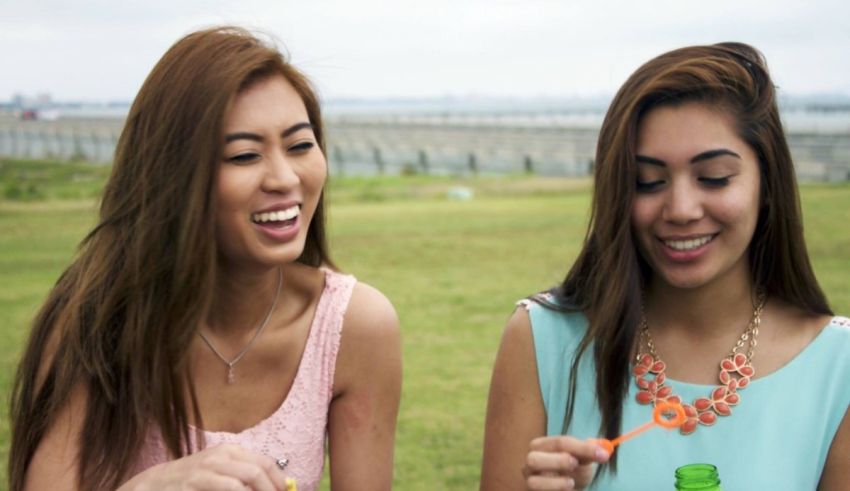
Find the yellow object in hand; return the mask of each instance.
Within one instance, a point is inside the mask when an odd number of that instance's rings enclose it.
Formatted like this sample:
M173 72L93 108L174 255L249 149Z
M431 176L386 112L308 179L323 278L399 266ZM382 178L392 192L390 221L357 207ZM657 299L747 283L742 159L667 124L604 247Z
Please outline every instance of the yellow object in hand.
M297 487L295 479L291 478L287 478L286 481L286 491L297 491Z

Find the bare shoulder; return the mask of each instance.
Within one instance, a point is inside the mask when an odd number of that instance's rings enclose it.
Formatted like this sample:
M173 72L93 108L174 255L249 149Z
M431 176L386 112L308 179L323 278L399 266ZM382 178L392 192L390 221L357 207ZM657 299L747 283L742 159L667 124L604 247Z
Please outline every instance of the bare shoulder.
M511 390L531 384L537 386L537 364L530 317L527 309L518 306L509 318L504 328L494 367L494 378L511 386Z
M494 369L494 377L499 376L503 382L515 387L523 386L536 381L536 374L537 368L531 322L528 312L525 308L517 307L509 318L504 329Z
M511 406L510 413L518 412L524 415L535 412L534 409L542 406L537 375L537 364L530 319L527 310L518 307L507 321L493 367L490 390L489 410L492 414L495 406Z
M388 386L394 387L400 385L401 373L401 346L399 320L393 305L380 291L364 283L358 283L354 286L344 318L334 385L336 395L355 389L364 381L369 380L376 385L380 385L383 378Z
M362 489L389 490L392 484L393 452L398 409L401 396L402 374L402 354L399 330L399 321L391 302L378 290L364 283L355 283L344 318L340 346L334 377L333 393L328 422L328 443L332 489Z
M532 341L531 323L528 310L522 306L518 306L507 321L503 336L506 338L517 341L524 340L528 342Z
M398 337L399 323L397 314L391 302L382 292L367 284L359 282L354 286L344 318L343 331L343 336L362 338L367 341L380 341L384 339Z
M509 318L503 331L501 342L494 364L488 399L480 489L525 489L525 483L521 470L525 463L530 441L546 434L546 416L538 379L531 323L528 312L525 308L517 308Z

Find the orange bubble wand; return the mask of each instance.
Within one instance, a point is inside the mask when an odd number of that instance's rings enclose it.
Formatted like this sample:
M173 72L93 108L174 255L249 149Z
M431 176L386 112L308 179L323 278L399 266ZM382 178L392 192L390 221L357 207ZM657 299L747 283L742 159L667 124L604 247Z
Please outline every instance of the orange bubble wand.
M671 429L679 427L686 421L686 417L684 409L680 403L660 402L654 407L652 420L612 440L601 438L588 440L599 445L607 451L609 455L613 453L616 446L657 425L667 429ZM673 416L669 417L672 412Z

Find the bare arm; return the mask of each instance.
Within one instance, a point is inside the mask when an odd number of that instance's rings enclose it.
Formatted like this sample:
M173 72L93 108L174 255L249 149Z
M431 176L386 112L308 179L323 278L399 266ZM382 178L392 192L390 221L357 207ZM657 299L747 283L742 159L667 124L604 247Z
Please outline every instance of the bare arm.
M592 481L596 464L607 461L608 455L598 449L597 445L568 436L546 436L546 415L539 384L533 338L527 311L518 308L507 324L495 364L491 383L485 431L484 456L480 489L484 491L511 490L583 489Z
M830 447L825 465L819 486L817 491L837 491L850 489L850 409L849 407L837 432Z
M334 491L357 490L388 490L392 488L394 440L401 389L401 350L398 318L391 304L381 293L367 285L357 283L345 316L340 350L337 361L334 384L334 398L331 404L329 419L329 444L331 487Z
M175 490L234 491L281 491L287 488L285 476L268 457L252 453L234 445L222 445L173 461L153 467L134 477L120 487L118 491L170 491ZM23 491L49 490L54 491L77 491L77 485L79 441L78 437L84 421L86 390L79 388L73 392L68 404L62 409L39 445L28 468Z
M481 490L513 490L526 489L523 469L529 449L529 443L535 438L545 435L546 416L539 385L534 347L528 314L524 309L519 308L508 321L495 362L490 388L486 420L481 485Z
M80 384L71 391L67 402L60 410L43 435L27 467L23 490L28 491L47 489L54 491L69 491L77 489L78 473L79 436L83 426L86 409L87 390L84 385ZM56 355L60 341L60 334L54 329L48 339L36 378L36 387L40 388L48 375L48 371Z
M77 463L79 448L78 440L85 412L86 391L81 387L72 391L69 401L60 412L45 434L35 452L28 466L24 487L24 491L31 491L47 489L54 491L72 491L77 489Z
M118 491L191 491L227 491L231 490L280 491L287 489L286 478L271 458L250 452L233 445L222 445L179 459L153 467L132 478L121 486ZM86 412L87 389L81 384L72 391L67 402L51 423L40 442L27 468L23 491L76 491L78 487L78 468L81 430L83 426ZM48 350L48 360L52 357L52 350ZM39 380L44 380L43 369Z

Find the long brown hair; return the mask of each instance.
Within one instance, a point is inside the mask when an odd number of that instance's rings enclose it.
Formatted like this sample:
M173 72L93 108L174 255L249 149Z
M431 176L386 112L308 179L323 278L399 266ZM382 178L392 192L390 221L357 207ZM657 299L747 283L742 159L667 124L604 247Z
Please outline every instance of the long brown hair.
M691 101L703 102L723 109L734 117L739 135L755 152L760 164L762 204L748 252L753 281L768 293L811 313L832 314L827 301L814 275L804 241L801 210L793 164L779 116L774 88L761 53L746 44L723 43L715 45L686 47L660 55L641 66L623 85L610 105L600 131L595 162L595 182L590 223L581 252L564 281L552 290L557 302L540 302L549 307L585 312L590 325L580 344L569 378L569 398L563 428L565 434L572 420L579 359L591 346L596 369L595 391L602 415L601 431L608 439L620 434L623 403L630 381L630 359L640 318L641 291L651 274L651 268L638 252L631 228L631 212L637 178L635 156L637 131L642 115L661 105L676 105Z
M240 28L224 26L191 33L174 44L152 70L133 103L117 146L114 165L102 198L98 223L82 242L75 259L58 280L36 318L18 370L11 400L12 438L9 462L10 490L21 490L34 452L74 388L84 386L87 394L78 459L78 484L81 489L115 489L128 475L148 429L154 425L160 430L168 451L177 458L191 452L188 414L199 418L194 389L187 371L186 354L194 333L211 300L217 251L214 235L214 184L222 157L223 119L236 94L252 82L272 75L283 74L303 99L320 148L325 151L319 102L309 82L273 45ZM322 197L308 230L305 249L298 261L312 266L331 265L326 245ZM57 346L51 360L46 346Z

